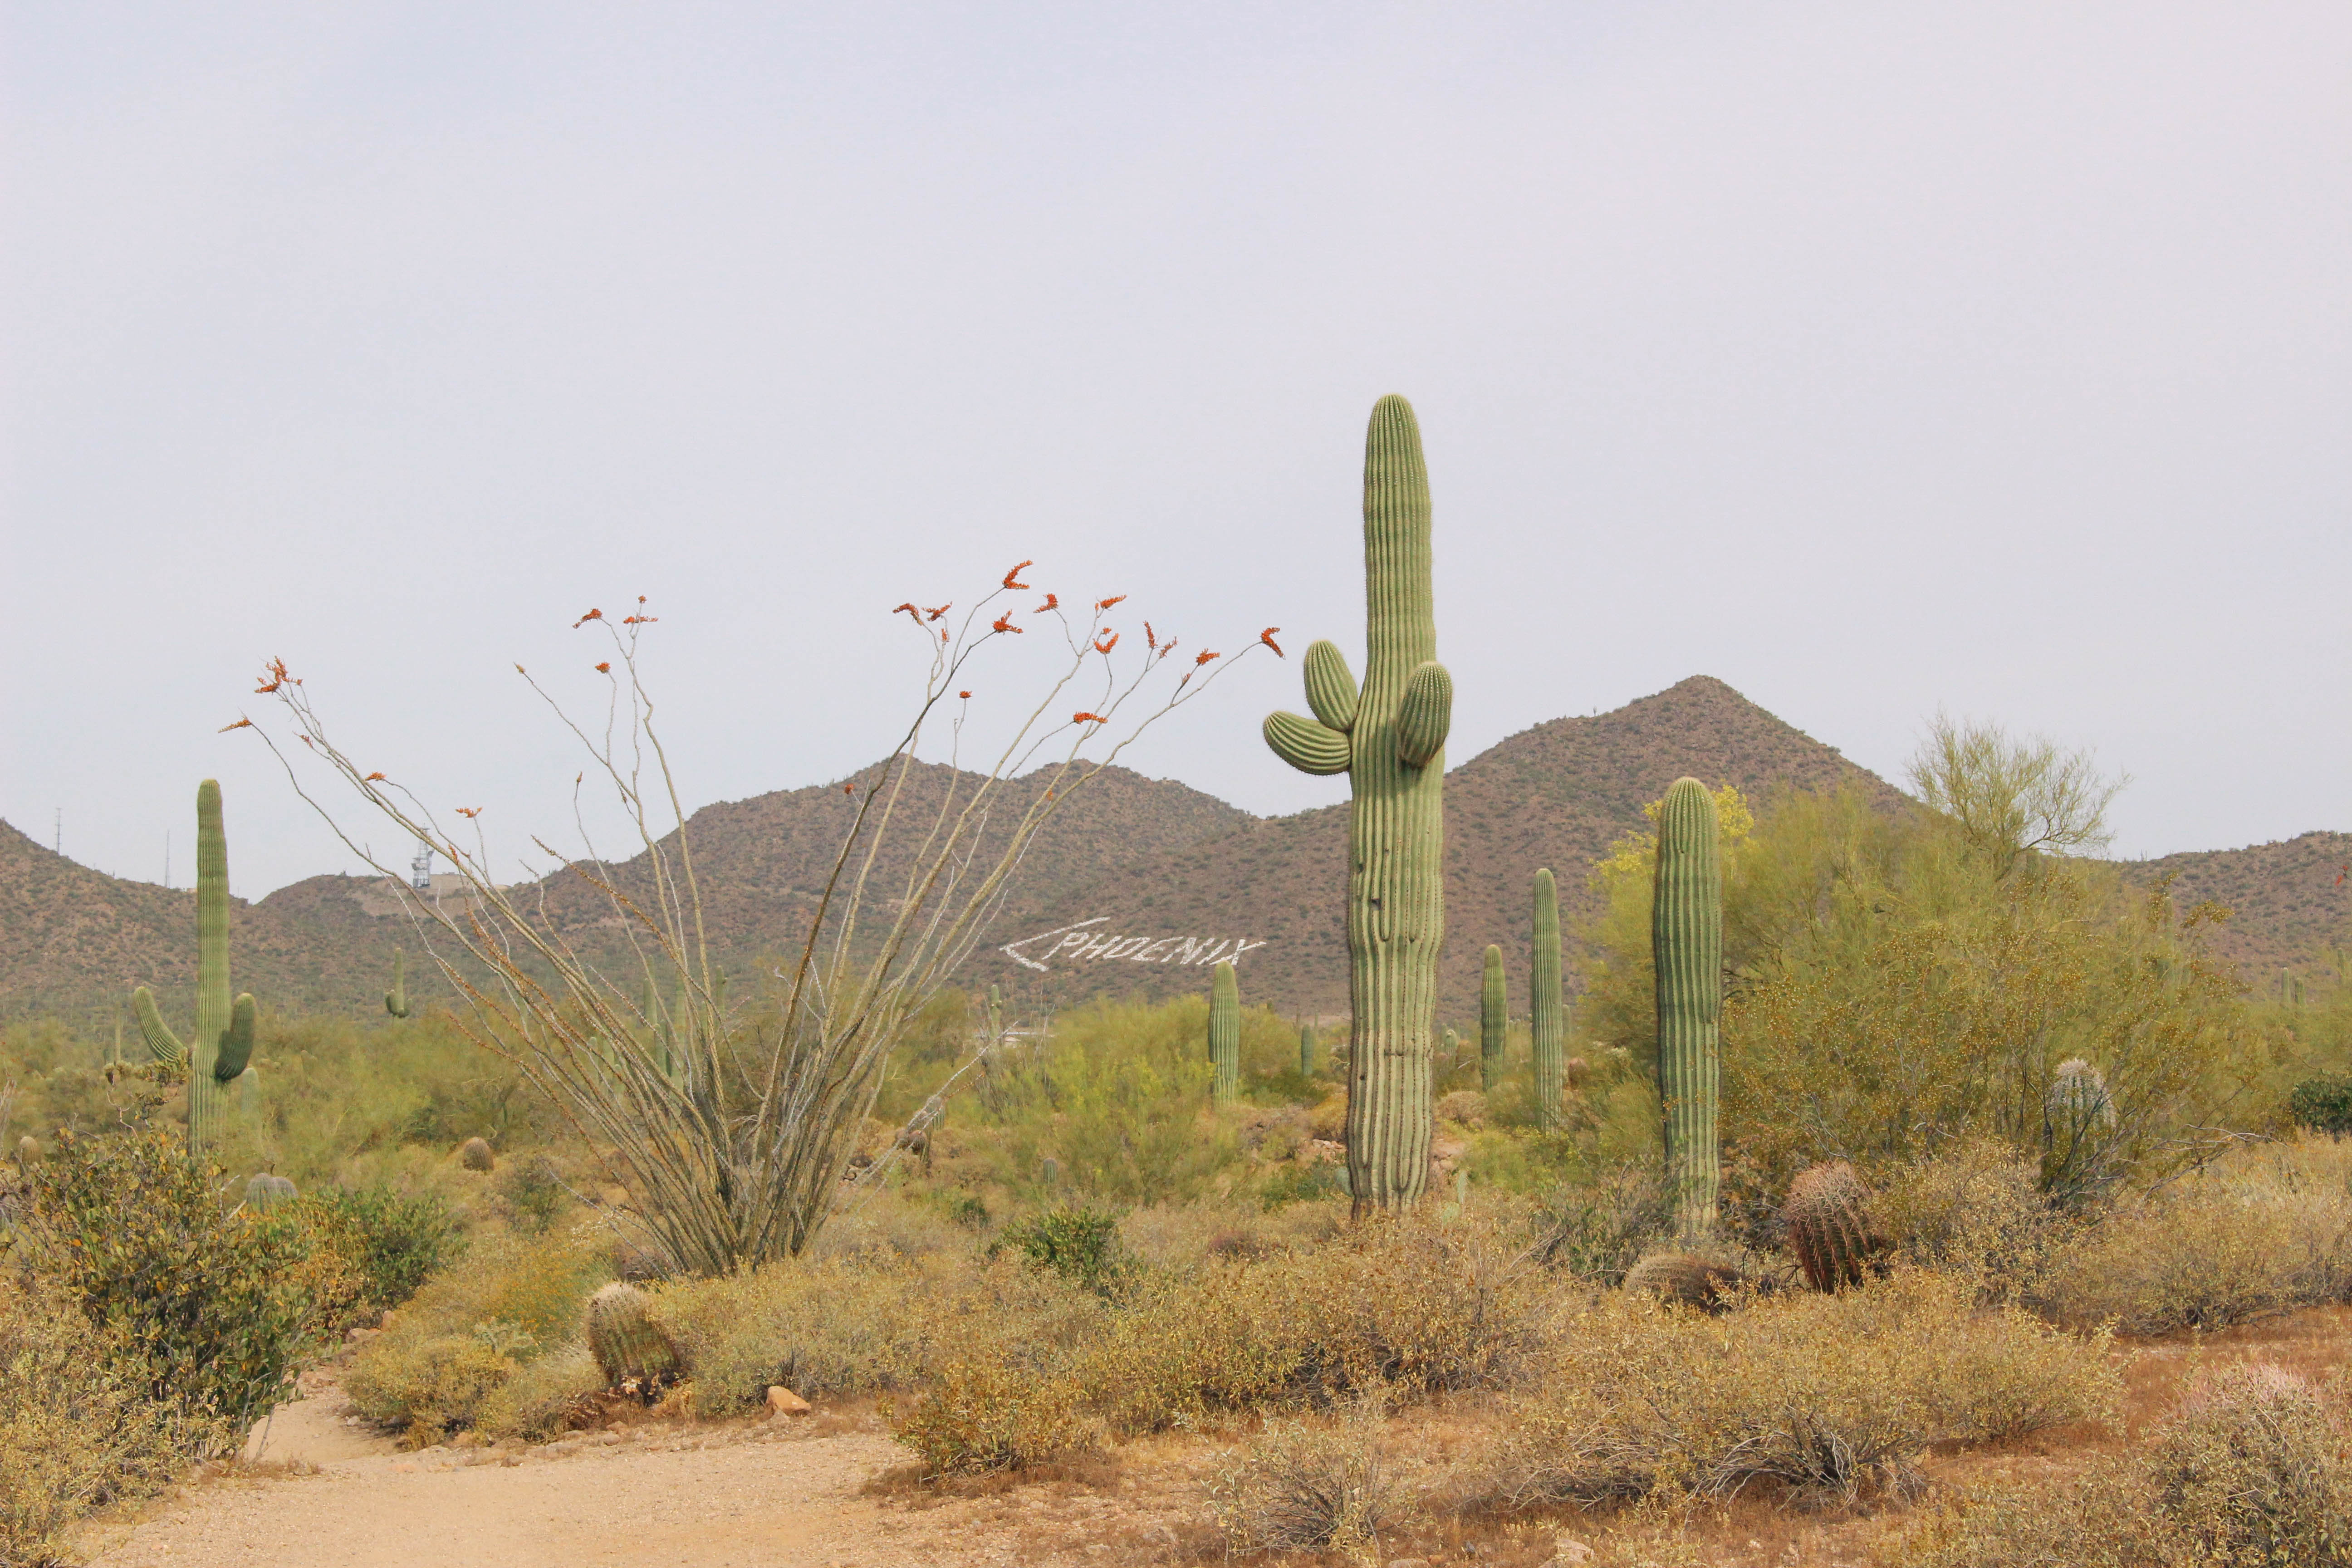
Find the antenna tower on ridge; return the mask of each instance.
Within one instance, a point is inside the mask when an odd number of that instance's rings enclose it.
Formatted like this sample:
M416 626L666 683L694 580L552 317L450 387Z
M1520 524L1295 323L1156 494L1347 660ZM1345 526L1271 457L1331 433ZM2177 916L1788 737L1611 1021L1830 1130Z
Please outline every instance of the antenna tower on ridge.
M430 847L421 846L412 860L411 885L413 889L419 892L430 891L431 883L430 865L435 852Z

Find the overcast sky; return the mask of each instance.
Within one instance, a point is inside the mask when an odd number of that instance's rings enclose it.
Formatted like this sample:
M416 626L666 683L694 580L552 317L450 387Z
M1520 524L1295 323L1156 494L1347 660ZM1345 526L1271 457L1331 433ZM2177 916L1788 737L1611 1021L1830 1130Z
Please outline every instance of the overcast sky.
M5 5L0 539L0 816L113 874L187 883L194 781L223 779L240 895L352 865L247 732L227 733L265 658L283 655L351 748L443 805L478 805L501 850L565 827L574 758L511 672L520 660L593 702L583 610L650 595L654 680L689 805L835 778L887 750L918 675L896 602L965 598L1018 558L1066 600L1117 593L1198 647L1280 626L1362 645L1359 479L1364 416L1383 392L1414 399L1433 476L1440 652L1456 675L1455 762L1535 721L1611 708L1701 671L1892 777L1938 705L2087 747L2137 780L2116 805L2121 850L2146 855L2351 827L2352 10L2340 4L1697 5ZM1343 799L1346 782L1292 773L1256 738L1267 707L1300 707L1297 666L1260 657L1133 757L1259 813Z

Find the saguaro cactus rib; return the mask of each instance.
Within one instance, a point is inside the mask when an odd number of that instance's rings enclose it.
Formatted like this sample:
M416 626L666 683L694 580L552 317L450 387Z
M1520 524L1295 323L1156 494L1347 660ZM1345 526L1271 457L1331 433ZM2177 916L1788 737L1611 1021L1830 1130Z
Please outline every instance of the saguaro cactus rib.
M1692 1236L1713 1228L1721 1178L1717 1114L1719 1072L1718 1029L1721 1001L1721 888L1717 813L1713 795L1697 780L1685 777L1669 787L1660 810L1653 917L1659 1078L1668 1173L1677 1185L1682 1229Z
M1530 983L1532 1060L1539 1112L1546 1126L1557 1124L1560 1115L1565 1073L1565 1013L1562 986L1561 954L1556 879L1549 868L1538 870L1534 879Z
M1322 641L1308 648L1305 685L1316 719L1276 713L1264 726L1268 744L1284 760L1309 773L1349 773L1352 789L1348 924L1353 1013L1349 1061L1348 1168L1356 1210L1409 1206L1424 1189L1432 1129L1430 1100L1436 960L1443 939L1442 837L1443 747L1450 723L1451 680L1435 660L1429 490L1417 423L1406 400L1390 395L1375 405L1367 432L1363 503L1368 660L1360 691L1336 646Z
M230 996L228 967L228 899L225 831L217 782L205 779L198 788L196 915L199 950L194 1030L185 1045L163 1023L149 988L138 987L132 998L141 1030L152 1054L167 1065L185 1068L189 1080L189 1145L192 1157L212 1142L226 1100L226 1088L247 1072L256 1031L256 1004L250 994Z

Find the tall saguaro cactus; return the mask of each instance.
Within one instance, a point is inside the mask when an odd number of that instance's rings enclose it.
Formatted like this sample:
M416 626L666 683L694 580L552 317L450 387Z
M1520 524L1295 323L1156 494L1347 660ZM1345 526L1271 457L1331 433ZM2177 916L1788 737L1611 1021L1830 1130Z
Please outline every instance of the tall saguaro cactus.
M397 1019L405 1019L412 1016L404 985L404 952L396 947L392 988L385 994L384 1004L388 1015Z
M1507 1039L1507 989L1501 947L1490 944L1485 952L1480 996L1481 1091L1492 1093L1498 1083L1505 1066Z
M1565 1022L1557 889L1554 874L1548 868L1536 872L1533 889L1533 923L1530 977L1532 1063L1539 1112L1544 1125L1556 1125L1559 1119L1565 1074Z
M1298 1071L1301 1078L1310 1078L1314 1073L1316 1037L1313 1024L1302 1021L1299 1030L1298 1046Z
M248 993L230 997L228 966L228 898L226 846L219 786L215 780L203 780L198 790L196 914L198 959L194 1031L184 1044L163 1023L149 987L139 986L131 997L142 1034L155 1059L187 1073L189 1145L192 1158L215 1141L226 1111L227 1086L253 1071L248 1066L256 1026L256 1003Z
M1717 812L1714 798L1700 782L1685 776L1668 789L1660 811L1653 918L1657 1024L1657 1060L1668 1173L1677 1185L1683 1230L1695 1235L1713 1228L1721 1173L1717 1114L1719 1072L1718 1029L1721 1001L1721 879Z
M1392 395L1376 404L1368 428L1363 490L1368 657L1360 692L1339 647L1325 639L1304 654L1305 689L1314 718L1276 711L1263 724L1266 742L1284 761L1310 774L1349 773L1352 788L1348 917L1352 1012L1348 1113L1348 1169L1356 1211L1407 1207L1424 1190L1432 1134L1432 1054L1436 963L1444 935L1442 800L1444 743L1450 726L1453 681L1435 657L1429 489L1418 425L1410 404Z
M1240 1030L1240 1005L1234 968L1229 962L1220 962L1213 968L1207 1031L1209 1058L1213 1068L1213 1096L1217 1104L1229 1104L1237 1097Z

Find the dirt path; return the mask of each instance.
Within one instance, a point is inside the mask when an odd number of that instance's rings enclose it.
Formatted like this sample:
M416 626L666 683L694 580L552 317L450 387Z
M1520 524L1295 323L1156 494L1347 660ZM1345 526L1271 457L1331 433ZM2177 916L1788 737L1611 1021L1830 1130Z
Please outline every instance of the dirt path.
M99 1526L89 1542L97 1568L413 1568L426 1563L524 1568L656 1564L691 1568L895 1568L896 1564L1123 1563L1166 1560L1177 1542L1161 1519L1182 1520L1184 1499L1139 1494L1133 1482L1026 1486L1016 1494L939 1500L863 1495L866 1484L908 1458L870 1418L677 1427L656 1423L528 1450L429 1449L410 1455L350 1425L331 1379L320 1380L312 1397L280 1410L264 1445L247 1446L259 1472L196 1483L134 1521Z

